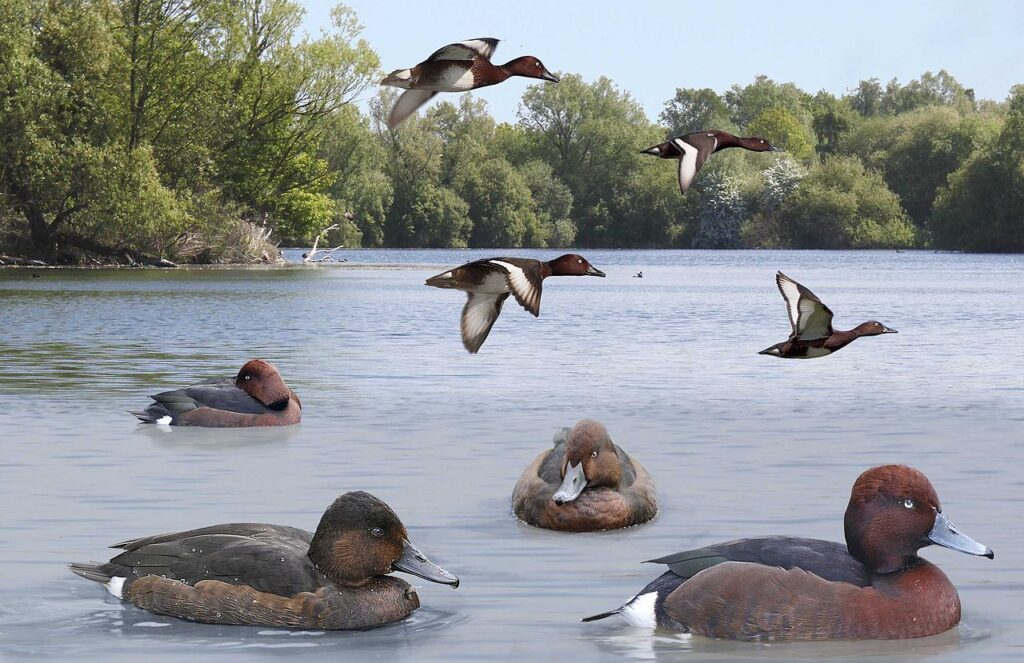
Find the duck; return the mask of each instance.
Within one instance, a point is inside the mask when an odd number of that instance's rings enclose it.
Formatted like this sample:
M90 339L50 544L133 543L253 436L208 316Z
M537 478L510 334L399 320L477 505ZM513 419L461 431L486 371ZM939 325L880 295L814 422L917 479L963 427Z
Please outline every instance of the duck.
M604 425L594 420L585 419L576 423L572 429L563 429L555 435L553 448L542 452L523 472L514 489L512 500L516 517L531 525L552 530L582 532L617 529L645 523L656 516L657 504L654 482L645 468L612 441Z
M300 422L302 405L297 394L289 388L274 365L263 359L254 359L245 363L234 378L215 378L181 389L163 392L150 397L154 402L143 410L131 411L142 423L175 426L227 427L255 427L292 425Z
M816 296L808 289L779 271L776 275L777 285L785 300L792 328L792 332L788 340L774 345L758 353L783 358L797 358L802 359L823 357L836 352L860 337L896 333L898 332L875 320L865 322L848 331L837 331L832 328L833 312Z
M389 574L396 570L457 589L460 579L432 562L411 543L405 526L391 508L379 498L360 490L342 494L324 512L315 533L288 526L248 523L231 523L128 540L111 546L123 550L108 562L72 563L69 569L78 576L102 584L114 596L142 610L195 622L327 630L365 629L399 621L421 606L415 590L406 582Z
M558 83L560 79L550 72L537 57L529 56L518 57L502 65L495 65L490 61L499 43L497 38L476 38L449 44L437 50L424 61L409 69L398 69L389 74L381 81L381 85L397 87L406 90L400 96L391 111L388 120L389 129L394 130L408 117L439 92L463 92L500 83L514 76L533 78Z
M509 295L514 295L518 303L535 317L539 316L543 280L550 276L587 276L606 277L605 273L592 266L585 258L576 254L566 254L549 261L511 257L488 258L470 262L427 279L426 285L439 288L464 290L469 295L461 316L461 332L463 345L469 353L477 353L487 337Z
M641 151L645 154L649 154L665 159L679 159L678 179L681 192L685 194L695 179L697 174L711 154L723 149L737 147L756 152L780 152L785 150L771 144L769 140L761 137L740 137L720 130L705 130L688 133Z
M872 640L918 638L945 632L960 623L961 607L956 588L938 567L917 555L920 548L934 544L971 555L995 558L992 550L961 532L944 514L935 489L922 472L904 465L884 465L863 471L854 483L845 516L845 544L807 538L775 537L740 539L650 560L669 568L618 609L582 619L586 622L619 615L635 626L664 629L714 638L751 641Z

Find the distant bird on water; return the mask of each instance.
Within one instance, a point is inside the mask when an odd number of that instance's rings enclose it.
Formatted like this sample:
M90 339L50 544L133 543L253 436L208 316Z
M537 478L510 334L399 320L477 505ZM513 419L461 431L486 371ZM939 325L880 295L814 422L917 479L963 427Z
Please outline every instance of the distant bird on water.
M776 344L758 353L783 358L812 358L823 357L841 349L859 337L893 333L898 332L876 321L865 322L848 331L835 331L832 326L833 312L817 297L805 287L778 271L776 278L777 285L785 300L792 327L792 333L786 342Z
M531 56L520 56L503 65L493 65L490 60L500 40L493 38L476 38L450 44L436 51L424 61L409 69L394 70L380 84L406 89L395 104L388 119L388 129L393 129L439 92L463 92L500 83L513 76L518 76L541 79L557 83L559 79L545 68L538 58Z
M679 159L679 183L681 192L685 193L692 184L698 172L711 154L726 148L737 147L756 152L774 151L778 152L784 150L771 144L767 139L758 137L738 137L723 131L713 130L706 130L689 133L643 150L642 153L654 155L664 159Z
M595 268L583 257L575 254L566 254L553 260L544 262L534 259L501 257L479 260L451 269L426 280L426 285L441 288L463 290L469 295L461 315L461 332L463 344L470 353L476 353L482 345L501 311L504 301L512 294L523 308L537 317L539 313L540 302L543 280L549 276L588 276L606 277L603 272Z

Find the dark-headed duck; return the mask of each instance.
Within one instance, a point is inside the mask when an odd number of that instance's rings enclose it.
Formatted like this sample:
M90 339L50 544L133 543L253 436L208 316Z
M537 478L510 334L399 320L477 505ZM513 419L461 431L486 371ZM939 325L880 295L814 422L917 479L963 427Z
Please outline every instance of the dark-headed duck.
M634 625L736 640L902 639L929 636L952 628L960 621L961 609L957 590L939 568L917 555L919 548L934 544L969 554L993 558L993 551L960 532L945 516L934 488L922 473L904 465L888 465L866 470L855 482L845 516L846 545L815 539L776 537L737 540L650 561L667 565L670 569L618 609L583 619L591 622L617 613Z
M422 62L410 69L395 70L381 81L382 85L398 87L407 90L398 99L389 116L388 127L393 130L410 115L439 92L462 92L500 83L513 76L536 78L557 83L559 79L545 68L539 59L532 56L524 56L516 58L503 65L493 65L490 60L500 40L493 38L478 38L450 44L439 49Z
M603 272L595 268L583 257L575 254L567 254L553 260L544 262L534 259L501 257L474 261L439 274L426 280L426 285L440 288L457 289L467 292L468 299L463 309L461 319L461 331L463 344L470 353L476 353L482 345L501 311L504 302L511 293L523 308L535 316L539 316L540 303L543 280L550 276L606 276Z
M759 137L738 137L726 132L715 130L705 130L686 134L646 149L642 153L654 155L664 159L677 159L679 163L678 177L681 192L686 193L699 171L711 154L726 148L737 147L756 152L775 151L783 151L772 145L767 139Z
M253 427L291 425L301 420L301 403L297 395L286 384L275 367L264 359L255 359L246 363L234 378L213 379L182 389L164 392L151 396L154 402L144 410L131 412L143 422L166 425L216 427Z
M810 290L778 271L776 278L777 285L785 300L792 327L792 332L788 340L774 345L758 353L783 358L816 358L826 356L841 349L859 337L893 333L898 332L876 321L865 322L848 331L835 331L832 326L833 312L814 295Z
M125 550L106 563L76 563L69 566L75 574L104 585L111 594L142 609L191 621L220 624L273 626L308 629L366 629L403 619L420 606L417 594L407 582L386 574L401 571L457 588L459 579L433 563L410 543L407 531L395 513L380 499L361 491L342 494L323 515L315 533L287 526L245 523L227 524L131 540L111 546Z
M513 505L516 516L529 524L542 528L566 531L594 531L622 528L646 522L656 516L657 508L654 483L647 471L612 441L603 425L593 420L581 420L571 429L565 429L555 436L553 448L540 454L523 472L513 491Z

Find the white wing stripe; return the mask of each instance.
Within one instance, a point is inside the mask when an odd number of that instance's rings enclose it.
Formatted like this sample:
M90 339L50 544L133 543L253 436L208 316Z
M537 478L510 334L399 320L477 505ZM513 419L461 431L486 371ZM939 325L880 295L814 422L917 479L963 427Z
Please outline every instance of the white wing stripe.
M490 263L505 269L508 273L508 279L511 289L532 309L536 310L537 301L537 292L533 285L526 276L524 271L518 266L498 260L491 260Z
M696 162L698 153L697 149L679 138L673 140L677 146L682 151L683 155L680 159L679 170L679 182L681 191L685 193L688 189L694 180L697 172Z

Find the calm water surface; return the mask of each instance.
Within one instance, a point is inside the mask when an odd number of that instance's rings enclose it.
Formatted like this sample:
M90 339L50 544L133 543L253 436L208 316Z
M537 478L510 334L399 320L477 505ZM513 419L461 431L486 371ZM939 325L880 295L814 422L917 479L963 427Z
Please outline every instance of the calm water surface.
M98 660L180 660L186 656L274 659L290 654L327 660L778 660L901 656L937 660L1019 660L1024 654L1024 472L1024 352L1024 257L914 253L740 252L584 252L609 278L560 278L547 281L539 320L509 302L479 356L465 354L458 333L463 294L423 287L424 277L491 251L353 251L344 266L156 271L0 270L0 656ZM890 462L912 463L931 478L952 521L997 552L994 562L932 547L924 551L958 586L965 614L958 630L919 641L765 646L648 633L613 620L581 625L577 618L617 606L662 570L644 559L741 536L788 534L843 540L842 517L854 478L868 466ZM264 521L314 529L323 510L340 492L368 489L394 507L420 548L464 581L458 591L419 581L422 609L403 623L364 633L299 632L190 624L130 608L65 569L67 561L108 559L107 545L126 538L229 521ZM602 419L618 443L646 465L657 482L661 514L649 525L611 533L566 535L526 527L511 515L510 494L518 475L559 429L583 417ZM255 355L272 359L305 403L303 424L280 431L167 430L139 425L125 411L147 404L147 394L233 373ZM840 329L875 317L901 333L862 340L826 360L782 361L755 353L786 338L790 327L772 276L780 268L812 289L835 311Z

